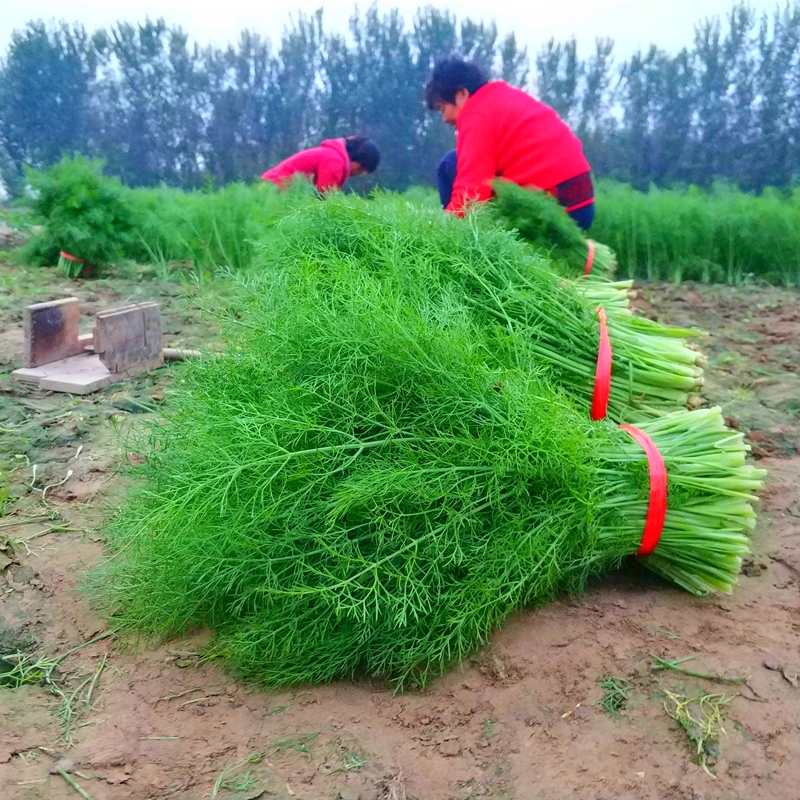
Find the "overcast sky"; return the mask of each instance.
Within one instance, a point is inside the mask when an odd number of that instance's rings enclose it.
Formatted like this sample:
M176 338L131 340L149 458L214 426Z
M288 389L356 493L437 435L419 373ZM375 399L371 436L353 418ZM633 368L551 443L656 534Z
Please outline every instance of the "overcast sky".
M671 52L691 43L695 23L706 16L726 14L732 6L731 0L492 0L460 0L452 3L428 3L438 7L456 9L459 17L496 21L501 33L516 32L518 41L534 52L552 36L561 41L574 35L584 56L592 48L595 37L610 37L615 40L617 57L625 58L638 48L654 43ZM292 13L324 7L327 29L344 30L354 7L353 0L292 0L142 0L0 0L0 54L5 54L13 31L32 19L79 21L89 29L108 26L117 21L138 21L163 16L169 23L182 25L199 43L223 45L237 39L240 30L250 28L274 38L278 37ZM382 0L377 4L381 10L399 7L408 21L424 0ZM774 10L777 0L751 0L750 5L760 12ZM361 9L366 8L370 2L361 2Z

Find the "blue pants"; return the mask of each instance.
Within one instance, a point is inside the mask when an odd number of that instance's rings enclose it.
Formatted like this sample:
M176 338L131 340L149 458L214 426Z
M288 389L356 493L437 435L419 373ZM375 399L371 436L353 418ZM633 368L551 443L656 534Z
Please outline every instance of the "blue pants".
M575 210L567 212L569 215L583 231L588 231L592 226L595 216L595 204L593 201L592 203Z
M438 164L436 174L436 182L442 206L446 207L450 201L456 176L457 168L457 160L456 151L452 150L445 155Z
M436 172L436 182L442 206L446 207L449 203L451 198L457 170L457 160L456 151L452 150L445 155L438 164ZM567 213L583 231L588 231L594 221L595 213L595 203L591 204Z

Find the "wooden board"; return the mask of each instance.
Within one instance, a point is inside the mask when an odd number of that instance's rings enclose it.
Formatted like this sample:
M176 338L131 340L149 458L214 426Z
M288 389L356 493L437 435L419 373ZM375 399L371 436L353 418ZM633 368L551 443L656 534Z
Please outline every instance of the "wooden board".
M16 370L11 373L11 378L23 385L40 390L62 392L81 395L97 391L109 385L159 367L164 363L161 354L156 358L138 364L119 373L111 373L96 354L82 354L53 362L33 368L25 368Z
M160 311L158 304L149 302L107 311L97 314L94 332L94 350L111 373L122 372L144 362L160 357L162 346Z
M80 311L78 298L69 297L60 300L30 305L25 309L23 319L24 341L23 362L26 368L32 368L78 354L82 351L82 346L79 342L79 331Z

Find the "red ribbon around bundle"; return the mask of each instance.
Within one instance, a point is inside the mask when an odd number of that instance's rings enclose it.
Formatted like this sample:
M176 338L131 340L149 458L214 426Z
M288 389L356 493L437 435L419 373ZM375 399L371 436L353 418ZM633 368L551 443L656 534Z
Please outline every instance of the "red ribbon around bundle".
M644 431L632 425L620 425L620 428L632 436L643 449L647 457L650 476L650 488L648 508L642 541L636 555L645 556L653 552L659 543L663 530L667 508L667 473L663 458L656 445Z
M588 248L587 259L584 273L584 277L590 274L593 264L595 256L596 250L595 244L593 240L589 239L587 242Z
M68 260L79 263L86 263L85 260L74 256L64 251L60 251L60 256Z
M600 337L596 367L591 413L591 419L597 421L606 418L610 396L612 359L612 350L607 325L607 314L601 306L595 310L598 315L600 328Z

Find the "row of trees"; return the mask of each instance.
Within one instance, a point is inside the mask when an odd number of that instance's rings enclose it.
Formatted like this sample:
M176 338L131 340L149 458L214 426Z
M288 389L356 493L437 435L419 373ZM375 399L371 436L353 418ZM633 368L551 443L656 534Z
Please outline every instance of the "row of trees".
M760 18L745 4L736 5L725 20L711 19L698 24L693 45L673 55L654 46L617 65L611 40L597 40L594 53L582 59L574 42L550 43L531 60L512 34L501 38L495 25L456 20L451 14L426 7L407 25L397 11L381 14L374 8L354 15L347 35L326 32L322 12L297 18L276 45L252 31L243 32L237 45L222 49L191 44L185 32L160 20L139 25L122 24L90 34L80 25L32 23L14 33L7 56L0 66L0 178L13 195L24 183L23 165L45 166L70 153L106 158L108 170L132 185L170 184L188 187L252 178L272 163L323 138L355 132L369 132L380 144L385 159L374 181L395 189L431 181L437 159L454 144L452 132L423 107L423 87L436 58L455 52L479 62L498 77L527 88L555 107L581 136L596 173L641 185L683 182L706 184L719 177L749 189L792 184L800 170L800 0Z

